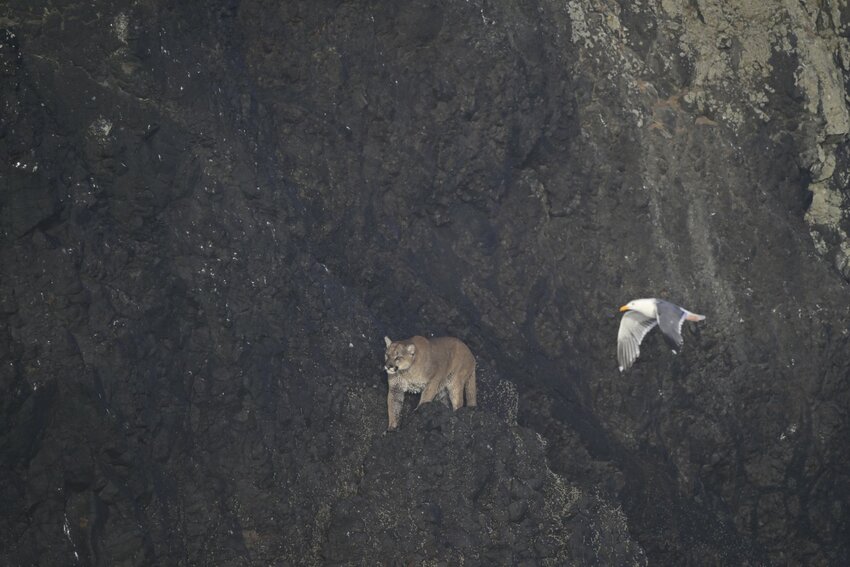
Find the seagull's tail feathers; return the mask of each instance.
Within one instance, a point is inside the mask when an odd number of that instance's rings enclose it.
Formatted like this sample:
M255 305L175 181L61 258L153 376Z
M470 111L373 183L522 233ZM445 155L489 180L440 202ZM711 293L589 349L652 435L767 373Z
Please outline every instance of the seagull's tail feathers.
M686 318L688 321L692 321L697 322L705 320L707 318L703 315L695 314L696 313L687 312Z

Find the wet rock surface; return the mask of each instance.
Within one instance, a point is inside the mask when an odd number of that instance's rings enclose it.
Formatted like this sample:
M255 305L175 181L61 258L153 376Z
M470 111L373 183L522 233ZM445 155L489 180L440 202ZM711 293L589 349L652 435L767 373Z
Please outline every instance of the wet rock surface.
M440 563L491 564L845 564L850 562L850 353L848 349L847 210L846 7L707 1L680 7L658 2L295 2L50 2L11 0L0 7L0 263L0 418L0 557L3 563L52 565ZM479 408L452 413L436 403L413 412L410 394L399 432L386 435L386 378L381 371L383 335L454 334L468 343L480 363ZM684 351L674 358L656 333L648 335L635 369L621 376L615 361L616 308L631 298L660 295L709 316L705 324L687 327Z

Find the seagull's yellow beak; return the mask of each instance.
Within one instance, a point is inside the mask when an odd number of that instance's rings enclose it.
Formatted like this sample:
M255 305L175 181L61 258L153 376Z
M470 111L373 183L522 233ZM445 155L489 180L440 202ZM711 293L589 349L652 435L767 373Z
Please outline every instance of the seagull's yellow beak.
M621 312L624 312L629 310L630 308L627 306L629 305L625 305L619 308L620 313Z

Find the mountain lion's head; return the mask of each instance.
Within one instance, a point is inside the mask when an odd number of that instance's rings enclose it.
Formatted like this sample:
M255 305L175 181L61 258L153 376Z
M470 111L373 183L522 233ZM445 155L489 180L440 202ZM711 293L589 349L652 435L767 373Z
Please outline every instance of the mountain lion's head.
M386 348L385 357L385 369L387 373L391 375L408 369L413 365L416 354L416 348L414 344L407 344L400 342L393 342L389 337L385 337Z

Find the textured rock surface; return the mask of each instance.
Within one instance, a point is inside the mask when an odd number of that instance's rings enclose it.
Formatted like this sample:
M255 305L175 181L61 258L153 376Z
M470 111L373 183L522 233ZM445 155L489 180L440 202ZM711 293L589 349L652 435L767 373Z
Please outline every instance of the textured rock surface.
M0 417L0 559L8 564L314 564L370 561L487 564L850 564L850 351L848 347L848 112L846 102L850 9L842 2L531 2L278 2L270 0L63 2L11 0L0 6L0 263ZM382 336L457 334L471 346L481 365L480 408L452 414L438 405L404 415L400 432L387 435ZM618 304L645 295L662 295L707 315L676 358L651 334L632 373L618 374L614 354Z

